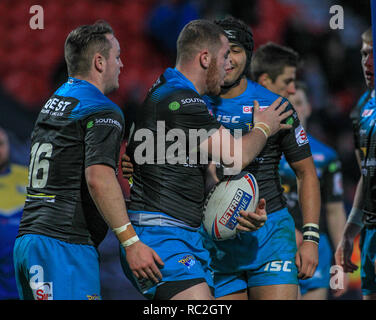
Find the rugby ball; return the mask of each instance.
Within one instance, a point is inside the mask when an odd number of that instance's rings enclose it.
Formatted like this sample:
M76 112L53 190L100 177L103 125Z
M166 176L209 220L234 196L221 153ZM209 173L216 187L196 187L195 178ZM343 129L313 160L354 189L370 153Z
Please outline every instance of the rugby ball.
M231 239L235 237L237 232L236 227L239 222L235 219L240 216L239 210L251 211L255 212L259 199L259 189L255 178L252 174L243 171L240 174L226 178L219 183L211 190L206 199L204 204L203 225L206 231L212 239L219 241Z

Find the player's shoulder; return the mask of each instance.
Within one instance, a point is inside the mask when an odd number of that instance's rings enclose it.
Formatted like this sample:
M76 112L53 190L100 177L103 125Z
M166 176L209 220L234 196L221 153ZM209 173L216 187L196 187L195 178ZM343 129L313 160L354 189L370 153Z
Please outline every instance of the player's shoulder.
M101 92L98 88L86 81L73 78L70 77L66 83L62 85L59 89L55 91L55 95L77 100L77 103L70 115L70 118L77 119L82 118L88 116L92 114L103 112L110 112L117 113L121 118L125 118L119 106L112 101Z
M371 100L375 100L374 99L370 99L375 97L375 93L374 89L368 89L367 91L363 93L363 94L358 101L356 108L360 108L365 105Z
M374 116L375 114L376 104L376 100L374 96L372 97L371 97L366 101L364 105L360 110L360 116L363 117L368 117L372 115Z
M247 84L247 88L245 92L245 93L248 97L257 100L259 103L261 107L263 105L260 103L267 103L265 104L269 105L281 96L273 92L261 85L251 80L248 80ZM282 97L284 101L288 99Z
M373 109L375 106L375 104L371 102L370 104L367 103L371 101L369 100L374 100L375 91L370 89L369 89L365 92L364 92L353 109L350 114L350 119L355 120L359 119L360 118L362 114L364 109Z
M181 105L192 104L192 103L201 104L206 104L203 98L198 93L191 82L181 73L177 69L168 68L159 78L156 83L152 86L149 97L153 102L158 102L167 100L175 101Z

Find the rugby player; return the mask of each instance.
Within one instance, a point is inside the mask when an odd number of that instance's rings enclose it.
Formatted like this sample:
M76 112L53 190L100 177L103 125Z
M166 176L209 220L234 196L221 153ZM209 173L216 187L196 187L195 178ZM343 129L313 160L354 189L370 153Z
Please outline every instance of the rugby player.
M355 238L361 231L361 287L364 300L376 300L375 265L375 251L376 245L375 230L376 222L375 218L376 212L374 187L375 189L375 175L376 137L375 130L376 112L374 82L374 67L372 28L371 28L362 34L361 62L364 76L368 89L359 101L351 115L353 122L353 126L355 142L355 152L361 174L354 197L352 208L347 220L341 241L337 248L335 256L337 264L342 266L345 272L353 272L359 268L351 260Z
M148 129L152 135L158 135L158 122L163 121L165 128L163 133L173 129L182 129L189 149L189 129L203 129L210 133L206 141L200 142L199 151L229 164L230 160L226 154L233 154L240 170L253 159L263 147L267 138L275 133L281 128L292 128L288 125L279 123L293 113L289 111L282 113L287 104L277 97L269 102L270 108L262 112L256 107L254 114L255 130L241 137L242 149L230 150L235 141L231 134L210 115L202 96L206 94L219 95L226 71L230 68L229 43L223 29L212 22L204 20L194 20L187 24L181 32L177 41L177 60L175 68L168 68L152 87L137 115L127 152L131 157L134 169L129 216L140 239L157 251L164 262L164 267L160 269L163 276L162 280L157 286L142 276L137 276L124 258L128 253L121 248L122 265L125 273L135 286L148 298L161 300L172 299L211 299L212 295L209 288L213 284L209 264L209 253L203 246L201 237L198 231L202 218L204 198L204 164L184 159L183 163L169 163L158 157L157 142L154 147L152 163L139 164L137 159L138 149L144 142L135 138L141 130ZM255 218L265 218L264 202L256 209ZM252 213L242 212L244 226L253 229L246 219ZM176 141L166 142L166 150ZM264 221L255 221L262 225Z
M65 57L69 76L68 81L57 90L41 109L33 131L26 202L14 249L14 260L18 291L21 299L100 299L100 283L98 253L96 248L106 235L107 229L106 221L117 235L120 241L127 249L129 262L136 265L139 272L148 272L152 267L160 274L155 262L163 263L152 249L137 241L137 237L129 223L122 193L115 174L124 127L124 117L120 108L105 96L119 87L118 76L123 65L120 56L120 47L111 27L105 22L99 22L92 25L80 26L69 34L65 43Z
M302 299L311 300L325 300L328 296L328 290L330 282L330 268L332 264L333 253L332 246L336 248L340 240L341 236L346 220L346 214L344 209L341 164L336 151L308 134L308 138L310 142L311 150L320 184L321 199L322 203L319 224L319 236L320 240L318 248L319 252L319 263L313 276L309 279L299 281L300 294ZM296 176L283 156L280 165L280 170L281 180L285 195L287 199L287 206L294 219L297 235L297 246L299 247L303 238L301 232L303 226L299 204L297 190ZM300 82L296 82L295 87L296 93L289 96L289 100L293 105L303 126L306 127L307 120L311 114L312 109L308 99L306 86ZM344 290L340 292L343 294Z
M264 227L252 233L239 234L236 239L218 242L206 241L206 246L211 246L212 264L214 271L215 297L222 299L297 299L298 276L304 279L313 276L317 263L317 243L306 239L297 253L294 230L294 222L287 210L279 177L278 166L282 153L294 169L299 179L299 188L304 224L312 223L317 224L319 219L320 199L318 183L308 141L295 111L287 121L293 125L291 130L280 132L269 138L264 148L253 162L245 168L255 176L260 188L260 197L265 198L268 217ZM225 126L232 129L241 128L246 132L252 130L253 100L260 101L260 105L266 106L279 95L294 89L296 63L295 58L289 63L284 62L280 56L275 56L272 61L255 64L255 57L251 59L253 48L253 36L249 27L241 21L233 18L228 18L216 22L228 33L231 49L232 64L226 75L224 89L219 99L211 99L211 107L218 120ZM283 84L284 91L280 91L276 94L265 88L265 84L274 84L279 82ZM271 75L261 68L266 68L272 63L277 72ZM255 78L259 83L249 80L250 72L259 72ZM276 62L280 64L280 70L275 66ZM289 108L293 109L289 103Z
M245 169L255 175L260 188L260 197L266 199L266 209L268 219L264 227L252 233L239 234L236 239L217 242L210 240L206 233L202 232L205 247L211 252L211 266L214 270L215 297L222 299L297 299L298 269L300 278L310 278L314 272L317 264L317 244L305 240L295 260L296 250L293 220L286 208L283 192L279 179L278 168L280 157L282 153L293 163L301 182L300 189L303 202L303 215L304 223L319 223L320 198L318 182L308 142L305 137L295 111L288 121L294 126L292 130L280 132L269 139L258 157ZM253 36L249 27L239 20L232 18L228 18L215 22L224 29L230 43L230 52L231 64L226 70L226 75L220 97L205 96L209 109L221 124L230 130L241 129L246 133L254 129L254 115L253 100L259 101L260 105L266 107L279 96L250 80L250 66L253 47ZM292 66L288 73L278 77L278 83L281 81L287 91L294 90L295 70L296 66ZM122 165L125 178L132 172L132 166L124 155ZM216 170L220 180L222 174L220 170Z

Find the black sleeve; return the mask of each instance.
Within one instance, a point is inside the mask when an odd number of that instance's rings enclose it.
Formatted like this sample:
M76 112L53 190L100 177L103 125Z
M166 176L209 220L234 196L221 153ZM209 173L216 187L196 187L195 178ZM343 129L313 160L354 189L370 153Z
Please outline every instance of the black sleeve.
M85 138L85 168L95 164L104 164L110 166L116 170L118 162L121 143L124 132L124 120L121 114L115 111L107 110L106 111L95 113L84 119L82 125L84 126Z
M311 152L308 139L307 134L300 122L298 116L296 112L290 103L286 109L286 111L292 108L293 114L287 118L286 123L291 124L292 128L286 131L281 130L282 139L280 144L287 161L290 163L302 160L311 156Z

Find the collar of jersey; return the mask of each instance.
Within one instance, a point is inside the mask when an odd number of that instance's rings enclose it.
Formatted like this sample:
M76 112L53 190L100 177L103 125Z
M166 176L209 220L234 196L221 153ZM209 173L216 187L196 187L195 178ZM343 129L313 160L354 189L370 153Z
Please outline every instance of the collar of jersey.
M173 80L177 80L180 83L182 83L188 87L193 90L198 94L198 92L192 82L187 78L178 70L175 68L167 68L164 74L165 77L167 81Z
M70 85L85 85L89 87L93 88L101 93L101 92L96 86L85 80L81 79L79 79L69 76L67 82Z

